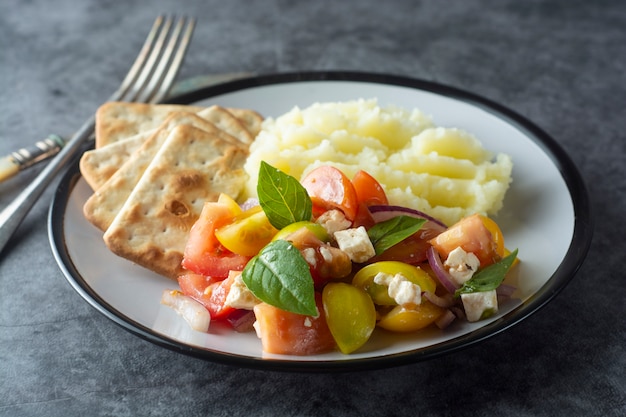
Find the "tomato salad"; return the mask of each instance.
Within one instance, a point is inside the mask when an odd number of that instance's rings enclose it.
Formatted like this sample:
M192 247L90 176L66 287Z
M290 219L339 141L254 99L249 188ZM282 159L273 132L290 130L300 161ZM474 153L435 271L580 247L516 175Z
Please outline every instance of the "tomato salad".
M180 291L164 292L163 302L177 309L195 329L207 331L210 321L219 320L231 324L236 331L256 331L265 352L295 355L311 355L338 349L348 355L364 345L377 327L394 332L416 332L428 326L446 327L456 319L477 321L497 313L499 300L510 296L515 288L502 283L508 271L517 261L517 250L508 252L500 227L488 217L477 214L464 218L449 227L436 219L412 209L390 205L382 185L365 171L360 171L351 179L333 166L322 166L311 171L301 182L262 161L259 171L258 198L240 205L229 196L221 195L218 201L205 203L202 213L190 232L182 263L187 272L178 277Z

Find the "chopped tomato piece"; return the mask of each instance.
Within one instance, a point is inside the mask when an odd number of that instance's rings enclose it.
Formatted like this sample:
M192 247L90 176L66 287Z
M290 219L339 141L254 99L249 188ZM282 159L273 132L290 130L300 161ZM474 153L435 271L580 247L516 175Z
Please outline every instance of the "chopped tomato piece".
M186 273L178 277L178 282L182 292L186 295L201 303L211 313L211 319L219 319L227 317L235 309L224 304L234 278L233 274L227 278L222 280L193 273Z
M389 205L385 191L379 182L366 171L360 170L355 175L352 181L357 197L358 202L367 205L365 206L374 205Z
M211 284L219 281L219 279L195 273L189 272L183 274L178 277L178 283L183 294L195 299L203 304L202 300L205 295L204 291Z
M268 353L295 355L309 355L323 353L332 350L337 346L329 329L324 315L321 294L316 293L316 304L320 314L316 317L306 316L285 311L265 303L256 304L254 311L258 326L258 331L262 342L263 350Z
M369 228L373 226L375 222L368 208L373 205L388 205L388 200L385 191L379 182L366 171L360 170L355 175L352 180L353 185L357 196L358 208L353 223L353 227L363 226Z
M236 214L227 204L216 202L206 202L198 219L192 227L190 231L186 247L186 253L193 254L200 252L213 252L219 248L220 244L215 235L215 230L228 223L233 219Z
M380 261L398 261L413 265L419 265L427 259L426 253L431 244L429 241L441 233L439 227L431 222L427 222L419 231L391 247L382 253L370 259L367 263L372 263Z
M356 215L352 225L352 227L356 228L362 226L368 229L375 225L376 223L367 205L363 203L359 203Z
M398 261L413 265L418 265L426 260L426 253L430 245L427 240L421 239L417 233L405 239L391 247L382 253L368 260L368 263L374 263L380 261Z
M331 209L341 209L348 220L353 221L356 215L358 207L358 201L356 192L352 183L348 177L337 168L330 166L321 166L308 173L301 182L310 196L314 206L314 213L319 213Z
M480 261L482 267L492 264L500 259L497 250L497 246L490 232L485 225L480 215L476 214L463 218L433 239L430 242L441 256L444 260L448 257L449 253L460 246L464 251L473 253Z
M310 271L316 288L320 288L330 280L345 277L351 273L352 269L352 263L348 255L339 249L325 243L321 241L312 229L305 227L301 227L286 237L294 247L301 251L304 259L309 265Z
M225 302L233 282L234 282L234 275L230 274L227 278L221 281L210 284L205 291L205 293L208 298L208 303L207 308L211 314L211 318L217 320L225 318L235 310L233 307L225 305Z
M248 261L249 257L232 253L222 246L215 236L215 231L222 226L232 221L236 214L229 204L217 202L206 202L199 218L191 228L185 249L182 264L185 269L198 274L215 277L226 278L230 270L242 270Z
M204 275L222 279L226 278L230 271L242 271L250 258L245 256L232 253L224 248L215 253L204 253L199 257L194 259L190 258L184 258L182 263L184 268L190 271Z

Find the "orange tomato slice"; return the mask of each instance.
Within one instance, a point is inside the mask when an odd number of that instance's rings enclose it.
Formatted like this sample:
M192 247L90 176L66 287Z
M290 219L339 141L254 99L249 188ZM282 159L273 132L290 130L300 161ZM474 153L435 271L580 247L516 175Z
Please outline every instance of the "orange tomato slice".
M307 191L313 203L314 207L318 212L333 209L338 209L342 211L348 220L353 221L356 216L358 208L358 198L354 187L351 181L343 172L336 168L331 166L325 165L315 169L305 176L301 183Z
M367 206L374 205L389 205L388 200L385 192L382 186L377 180L364 170L360 170L355 175L352 180L353 185L356 193L358 202Z

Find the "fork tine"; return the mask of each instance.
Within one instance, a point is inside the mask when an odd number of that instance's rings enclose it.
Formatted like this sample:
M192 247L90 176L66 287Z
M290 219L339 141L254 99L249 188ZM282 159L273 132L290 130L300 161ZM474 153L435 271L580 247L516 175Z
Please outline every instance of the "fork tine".
M194 31L195 25L195 19L192 18L188 20L187 25L180 40L176 53L173 58L170 66L168 70L165 74L161 74L160 77L162 79L159 88L150 101L152 103L157 103L162 101L168 94L173 84L181 66ZM181 22L181 32L183 23ZM172 51L174 46L172 43ZM171 50L168 55L171 55Z
M193 19L189 24L181 40L181 34L186 23L185 17L179 19L170 36L168 44L163 51L158 64L150 78L149 84L145 86L141 94L136 101L153 103L159 101L168 92L173 81L173 77L169 77L165 78L166 74L177 73L182 59L176 59L180 54L184 55L190 36L189 31L193 29ZM172 58L175 50L178 50L176 55L172 61Z
M157 36L163 24L164 16L161 15L157 17L140 51L131 67L122 82L118 88L109 99L109 101L118 101L126 94L128 90L136 81L144 65L150 54Z
M182 29L182 25L184 24L184 17L183 19L179 19L170 36L169 41L166 47L163 47L164 37L159 49L160 55L158 58L158 63L156 67L154 67L154 59L148 68L153 70L150 76L146 80L148 85L142 85L140 94L134 99L139 102L149 102L152 95L157 87L162 81L165 68L168 66L178 38Z
M195 19L179 18L174 27L173 18L169 17L159 16L150 33L139 56L131 70L135 72L134 76L128 76L131 80L117 96L115 100L120 100L132 102L144 102L156 103L162 101L168 93L178 73L191 39L195 25Z
M164 49L164 45L167 39L172 23L172 17L166 17L158 35L152 44L152 48L148 57L144 63L138 76L130 87L122 97L123 101L128 101L130 102L139 101L139 95L149 81L159 60Z

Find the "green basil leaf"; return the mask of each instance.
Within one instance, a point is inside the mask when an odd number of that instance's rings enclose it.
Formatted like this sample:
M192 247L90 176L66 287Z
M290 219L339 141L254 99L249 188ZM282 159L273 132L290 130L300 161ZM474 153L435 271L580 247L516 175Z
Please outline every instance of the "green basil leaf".
M259 171L259 177L257 187L257 192L260 204L272 226L280 230L290 224L300 221L311 220L312 214L312 202L305 188L301 185L297 179L275 168L261 160Z
M283 310L298 314L317 316L319 313L316 306L313 280L311 276L309 266L302 256L299 250L286 240L277 240L270 243L248 262L242 273L242 279L250 291L260 300Z
M417 232L428 220L409 216L401 215L377 224L372 227L367 231L375 250L377 256L391 247Z
M518 250L516 249L510 254L499 261L480 270L470 279L463 284L460 288L455 291L455 296L460 296L460 294L467 293L490 291L496 289L502 282L517 256Z

